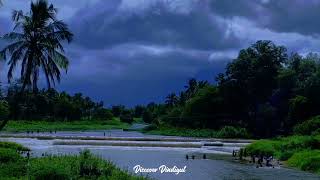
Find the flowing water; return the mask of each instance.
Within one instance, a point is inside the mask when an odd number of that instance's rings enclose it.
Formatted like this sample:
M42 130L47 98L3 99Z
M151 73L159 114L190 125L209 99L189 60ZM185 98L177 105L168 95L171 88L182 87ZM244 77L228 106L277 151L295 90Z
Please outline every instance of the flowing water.
M217 142L217 140L158 136L147 135L137 132L130 132L118 130L112 130L110 131L67 132L32 134L39 136L56 136L52 139L40 138L30 138L31 134L8 134L2 134L0 141L10 141L22 144L32 149L32 156L41 156L44 154L53 154L57 155L72 154L77 154L84 149L88 149L93 153L105 159L111 160L119 167L133 173L133 167L139 165L145 168L157 168L162 165L169 167L175 166L179 168L186 166L186 172L177 174L171 173L163 173L159 172L153 173L141 173L142 175L157 179L188 180L204 180L251 179L273 180L271 179L291 180L299 179L303 180L310 179L320 179L319 176L309 173L280 167L270 168L265 167L257 169L254 165L242 164L231 161L231 152L247 144L246 141L222 141ZM101 142L108 142L111 140L81 140L81 137L101 138L116 137L121 138L112 141L129 143L120 146L112 145L101 145ZM187 147L165 147L168 143L171 144L180 140L187 144L210 144L213 146ZM74 141L81 142L81 145L58 145L57 141L66 143ZM215 155L215 159L203 159L203 154L210 155ZM144 145L150 143L158 145L151 147L145 147ZM63 137L74 137L74 139L63 139ZM3 138L4 135L8 136L16 136L15 138L9 137ZM191 159L191 155L195 155L195 160ZM187 161L186 154L190 157Z

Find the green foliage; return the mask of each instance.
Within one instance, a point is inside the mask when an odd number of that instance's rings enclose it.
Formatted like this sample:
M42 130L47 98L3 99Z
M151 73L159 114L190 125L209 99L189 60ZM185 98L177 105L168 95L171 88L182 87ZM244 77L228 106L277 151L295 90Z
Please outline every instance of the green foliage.
M115 117L119 117L125 109L125 107L121 105L116 105L118 106L112 106L112 113Z
M293 130L295 134L306 135L317 134L318 131L319 133L320 125L320 116L315 116L317 117L314 117L297 125L293 128Z
M308 98L299 95L289 100L289 110L288 117L290 121L290 124L295 124L302 121L306 119L310 116L310 104Z
M318 173L320 173L320 150L313 150L311 151L304 151L298 152L293 154L293 156L289 158L287 163L288 163L289 166L296 167L302 170L307 171Z
M12 149L8 149L0 148L0 177L4 179L11 179L9 178L15 179L19 179L19 177L23 177L26 173L27 169L27 163L26 159L22 158L16 151Z
M19 144L12 142L0 142L0 148L13 149L11 150L20 151L29 151L30 149Z
M288 136L290 137L278 138L271 140L259 140L254 142L246 147L247 151L249 154L258 155L274 156L281 160L288 160L294 153L306 150L310 150L319 149L320 147L320 139L317 138L313 136Z
M216 87L208 86L198 91L197 95L187 101L185 106L181 115L182 122L181 122L180 126L185 126L200 128L204 127L213 128L217 128L217 122L214 121L219 114L223 113L224 108L223 103L223 99L219 94L218 90Z
M145 123L150 123L154 120L154 116L150 110L145 110L143 113L142 118Z
M32 174L32 177L37 180L60 180L71 179L72 177L70 171L66 168L70 168L68 166L64 166L64 165L68 165L60 161L58 162L54 159L40 159L36 160L32 160L34 161L31 163L30 171L30 174Z
M104 121L98 120L90 120L75 121L69 122L59 122L37 121L9 121L7 125L4 130L4 131L15 132L22 132L31 131L36 132L39 130L40 132L67 131L74 131L93 130L97 130L118 129L124 129L129 128L129 124L121 122L118 118L113 118L113 120Z
M0 161L1 163L16 162L21 160L22 158L18 152L13 150L14 149L4 148L0 148Z
M79 156L50 156L39 158L30 158L29 168L27 165L28 164L27 159L22 157L15 149L5 148L0 148L0 177L4 179L29 179L27 178L38 180L55 180L78 179L110 179L137 180L145 180L148 178L142 177L134 176L125 171L121 170L111 163L95 156L91 154L88 150L82 151Z
M10 112L9 111L9 107L8 102L4 100L0 100L0 119L3 120L8 118Z
M310 136L288 136L290 137L285 137L280 139L281 143L281 149L284 150L297 150L308 149L313 149L320 148L320 141L315 138L316 137Z
M31 160L31 165L30 172L31 176L35 179L120 179L124 177L128 180L141 179L147 179L142 177L136 177L124 172L117 168L111 163L94 156L87 150L81 152L79 156L52 156L41 158L36 158Z
M142 117L145 110L145 107L140 105L136 105L138 106L135 106L134 111L134 117L137 118Z
M40 69L43 70L48 86L49 87L56 82L60 82L61 76L60 70L67 70L69 62L67 57L64 55L63 42L71 43L73 35L69 30L66 24L56 18L57 14L56 8L45 0L39 0L35 2L31 1L30 11L26 13L18 10L13 11L12 19L15 25L14 26L13 31L3 36L3 40L9 40L10 44L0 51L0 58L8 61L9 66L8 75L9 82L13 79L13 75L16 68L20 63L21 71L22 91L26 88L33 89L33 91L38 91L37 84L39 77L39 73Z
M133 117L132 113L128 110L124 110L124 112L123 110L120 116L120 121L124 122L125 123L132 124L134 120Z
M280 145L277 141L267 140L258 140L260 141L256 141L246 147L248 153L254 155L266 155L268 156L275 155L276 152Z
M224 127L217 132L217 137L224 138L249 138L250 136L248 132L245 128L242 128L230 126L226 126Z
M111 110L103 108L100 108L96 110L93 115L93 118L99 120L112 120L113 116L112 112L111 111Z
M31 120L35 119L49 121L68 121L97 119L102 120L110 120L113 116L108 109L103 107L103 102L94 102L88 97L84 97L81 93L77 93L72 96L64 92L60 93L53 89L43 90L36 92L38 93L29 92L25 92L21 93L21 88L17 85L13 85L8 89L7 100L9 104L10 112L10 118L15 120L19 119L27 120Z
M180 128L174 127L162 125L163 126L158 126L152 125L154 126L147 127L142 131L149 134L157 134L173 136L193 137L197 137L218 138L247 138L251 137L248 133L244 128L240 128L232 127L231 126L223 128L219 130L205 129L200 129Z

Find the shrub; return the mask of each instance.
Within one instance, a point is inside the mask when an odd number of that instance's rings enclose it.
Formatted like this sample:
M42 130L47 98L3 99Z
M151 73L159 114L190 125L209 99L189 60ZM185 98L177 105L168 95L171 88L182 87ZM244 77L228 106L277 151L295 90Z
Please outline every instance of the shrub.
M306 135L311 135L312 133L316 133L320 128L320 116L316 116L306 121L301 123L301 124L296 125L293 130L295 134Z
M60 168L56 166L48 165L43 165L45 166L40 166L32 171L32 176L33 176L35 180L65 180L70 179L72 178L68 175L70 174L62 168Z
M227 126L223 127L219 132L218 130L217 136L223 138L248 138L249 136L249 134L245 128L236 127L230 126Z
M81 177L87 177L85 176L92 177L99 177L102 173L102 169L99 168L104 164L100 162L102 161L101 160L93 156L92 155L89 150L85 150L80 153L79 168L79 173Z
M31 179L38 180L58 180L81 179L124 179L128 180L141 179L148 179L143 177L137 177L133 176L127 172L121 170L111 163L109 162L94 156L88 151L84 151L80 153L80 156L51 156L39 158L31 158L28 172ZM6 148L0 148L0 179L27 179L27 163L26 158L24 158L18 153L14 149Z
M2 163L15 162L19 161L23 159L18 152L12 149L4 148L0 148L0 164Z
M293 154L306 150L312 150L320 148L320 137L306 136L288 136L290 137L279 138L272 140L262 140L256 141L253 143L247 146L247 149L250 154L257 155L272 155L277 157L278 159L283 160L288 160Z
M289 100L289 111L288 115L289 121L289 125L294 125L298 122L304 120L309 117L310 105L309 99L303 96L297 96Z
M6 119L8 118L9 114L9 107L8 102L4 100L0 100L0 118L1 120Z
M74 162L74 158L69 157L57 157L53 156L55 157L51 157L37 158L31 159L30 168L30 174L33 178L31 179L40 180L53 180L57 179L58 180L62 180L74 178L76 174L75 172L71 170L72 168L70 167L76 167L76 163Z
M101 120L111 120L113 118L113 114L112 114L111 110L103 108L101 108L97 110L96 111L93 116L94 119Z
M143 112L142 118L145 123L151 123L154 119L154 117L151 111L149 110L147 110Z
M128 110L124 110L120 116L120 120L123 122L131 124L134 120L133 117L132 113Z
M248 154L255 155L261 155L270 156L275 155L276 152L279 147L280 144L276 141L268 140L258 140L260 141L256 141L246 147Z
M315 173L320 173L320 151L318 150L314 150L312 151L305 151L294 153L292 157L288 159L288 165L293 167L297 167L302 170L306 171L317 172Z
M120 115L120 120L123 122L131 124L134 120L132 116L130 115Z
M320 143L315 137L309 136L291 136L289 137L281 138L281 150L285 150L283 151L290 150L297 150L312 149L320 148Z
M15 150L20 151L29 151L30 149L23 146L19 144L12 142L0 142L0 148L6 148Z

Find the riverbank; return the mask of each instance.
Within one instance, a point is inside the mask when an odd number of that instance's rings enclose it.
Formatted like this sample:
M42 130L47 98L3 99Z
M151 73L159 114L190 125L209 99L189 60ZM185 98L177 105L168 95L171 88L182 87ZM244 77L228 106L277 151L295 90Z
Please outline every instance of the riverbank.
M219 130L205 129L196 129L182 128L167 126L154 126L152 125L142 130L143 133L155 135L177 136L186 137L191 137L212 138L235 138L248 139L251 137L249 133L243 128L234 127L230 126L227 126Z
M37 158L31 157L29 159L26 151L30 150L16 143L0 142L0 175L2 179L45 179L49 180L58 179L114 179L137 180L147 180L148 178L132 175L126 171L121 170L109 161L104 160L93 155L87 150L81 152L80 155L64 156L52 156ZM24 157L19 153L24 152Z
M284 180L299 180L304 179L313 180L318 180L319 176L310 173L286 168L257 168L251 164L235 163L231 154L233 149L238 149L245 146L241 143L239 145L232 143L226 143L222 146L210 146L202 148L147 147L119 146L106 146L84 145L55 145L53 140L40 140L31 138L27 139L11 138L2 138L0 140L14 142L21 144L26 147L31 148L31 157L42 157L43 155L60 156L80 155L78 154L85 149L89 149L91 153L107 161L111 161L119 168L130 173L134 174L133 167L137 165L144 167L156 168L163 164L169 167L177 166L179 168L187 166L187 172L177 175L170 173L142 173L143 176L147 176L154 179L178 180L193 179L215 179L220 180L237 178L238 179L258 179L265 180L274 179L274 177ZM206 159L202 158L205 153L207 155ZM123 131L123 133L128 133L129 136L131 132ZM186 155L189 155L189 159L186 159ZM192 159L192 155L195 155L195 159Z
M106 120L102 121L92 120L70 121L57 121L53 122L47 121L39 121L35 120L31 121L17 120L13 120L9 121L3 130L3 131L8 132L37 132L37 131L41 132L68 131L80 131L97 130L120 129L126 129L130 127L130 125L126 123L120 121L119 118L114 118L111 120Z
M260 155L268 157L271 156L283 162L283 164L287 166L292 168L296 168L301 170L310 172L320 174L320 135L315 136L293 136L276 138L268 140L262 140L256 141L246 147L246 154L260 156Z

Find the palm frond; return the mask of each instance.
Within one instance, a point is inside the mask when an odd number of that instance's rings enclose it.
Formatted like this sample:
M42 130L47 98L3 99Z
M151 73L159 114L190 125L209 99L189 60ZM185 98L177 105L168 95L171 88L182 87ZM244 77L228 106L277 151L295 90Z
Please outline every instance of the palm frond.
M8 82L12 79L16 67L21 63L21 72L20 74L23 85L22 86L22 90L27 87L32 87L34 90L37 89L37 82L39 78L40 70L44 72L49 89L52 83L54 86L56 81L60 82L61 76L60 70L64 69L67 70L69 63L68 58L64 55L63 40L69 43L73 40L73 35L69 30L67 25L63 22L56 19L57 10L51 3L49 6L47 0L38 0L35 2L31 2L31 8L29 13L25 13L21 11L13 11L12 18L15 24L13 32L9 33L2 37L3 39L12 41L14 41L0 52L0 60L8 60L9 67L8 76Z
M12 15L12 21L17 22L22 18L24 17L24 14L22 10L13 10Z
M12 32L8 33L2 36L2 39L6 40L10 40L11 41L16 40L20 41L24 39L24 34L16 32Z

